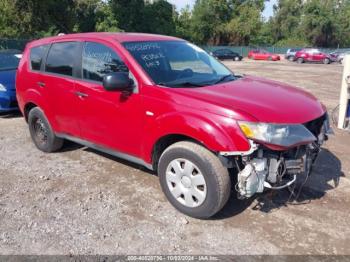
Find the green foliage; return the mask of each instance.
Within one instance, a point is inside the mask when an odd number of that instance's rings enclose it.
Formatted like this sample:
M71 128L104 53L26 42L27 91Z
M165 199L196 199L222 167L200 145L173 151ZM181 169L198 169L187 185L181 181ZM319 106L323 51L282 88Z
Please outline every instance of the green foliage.
M121 31L118 26L118 22L112 10L110 5L105 3L101 3L98 7L96 11L96 20L95 31L100 32L117 32Z
M164 0L160 0L154 3L146 5L144 11L144 32L160 34L171 35L175 35L176 25L175 27L175 22L173 18L173 6Z
M329 47L336 45L335 30L336 30L335 21L337 14L334 0L311 0L306 2L304 6L302 19L300 28L305 35L305 39L317 46Z
M310 43L306 42L304 39L296 38L286 38L281 40L276 43L275 44L276 47L299 47L301 48L310 46Z
M274 15L266 22L262 16L265 0L196 0L193 10L187 7L178 12L165 0L152 1L137 0L11 0L0 0L0 38L36 38L64 33L99 31L116 32L120 31L153 33L177 36L199 44L224 45L262 45L293 46L350 47L350 0L279 0L274 9Z
M280 0L277 5L274 9L274 15L269 22L271 31L270 33L273 38L273 41L276 42L293 37L298 36L298 29L302 15L302 0Z
M191 24L192 18L192 14L189 6L187 6L181 10L180 13L175 13L174 12L173 17L175 24L176 37L177 36L184 39L185 39L189 41L193 41L192 28Z
M225 25L230 19L232 15L232 5L231 1L225 0L197 0L194 6L194 8L191 21L192 29L193 40L198 43L205 44L203 43L217 44L222 43L221 38L225 29Z
M337 16L335 21L336 33L337 44L341 47L349 47L350 45L350 1L348 0L339 4L339 7L337 11L338 12L338 16Z
M141 32L145 30L144 17L144 10L145 6L144 4L144 0L109 0L109 4L119 26L123 31L130 32Z
M237 5L235 9L237 14L232 18L230 22L226 25L225 32L229 40L230 44L235 45L248 45L251 43L258 42L257 38L259 33L262 28L263 22L261 15L262 8L261 5L264 1L246 1L241 4Z

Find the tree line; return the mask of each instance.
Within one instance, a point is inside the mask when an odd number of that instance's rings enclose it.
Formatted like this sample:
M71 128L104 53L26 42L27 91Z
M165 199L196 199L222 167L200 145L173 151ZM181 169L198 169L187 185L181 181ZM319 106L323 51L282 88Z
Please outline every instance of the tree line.
M25 0L0 0L0 38L36 38L63 33L102 31L118 32L122 31L154 33L177 36L199 44L222 45L261 45L294 46L343 47L350 47L350 0L279 0L274 7L273 16L266 20L262 15L266 0L196 0L192 10L189 6L181 10L177 10L165 0L152 1L138 0Z

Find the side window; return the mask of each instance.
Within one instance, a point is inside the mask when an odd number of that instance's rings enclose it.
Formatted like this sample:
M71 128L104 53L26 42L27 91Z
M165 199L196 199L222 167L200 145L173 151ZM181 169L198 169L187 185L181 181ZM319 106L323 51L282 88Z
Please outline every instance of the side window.
M59 43L54 43L51 47L47 58L45 67L45 71L58 74L69 76L73 76L73 67L74 69L76 59L79 54L79 42L61 42Z
M82 62L83 77L84 79L102 82L104 75L115 72L129 72L128 68L118 55L110 48L102 44L91 42L86 42L83 53Z
M41 46L35 47L30 50L30 57L31 65L31 69L36 71L40 71L41 65L45 54L46 54L48 47L48 45L45 45Z

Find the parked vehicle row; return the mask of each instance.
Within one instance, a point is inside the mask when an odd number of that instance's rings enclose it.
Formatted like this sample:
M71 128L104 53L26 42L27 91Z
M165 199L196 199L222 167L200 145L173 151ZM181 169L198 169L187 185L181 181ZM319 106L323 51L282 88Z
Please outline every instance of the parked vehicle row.
M209 54L220 60L225 60L242 61L243 57L243 56L229 49L217 49ZM277 54L273 54L261 49L253 49L255 50L251 50L248 54L248 59L258 60L279 61L281 57Z
M285 55L285 59L286 59L292 62L296 61L296 62L300 64L305 63L319 63L328 64L336 62L341 64L346 54L350 54L350 52L338 52L326 53L316 48L304 48L302 49L288 49Z
M328 54L318 49L314 48L291 48L293 49L288 49L284 57L287 60L301 64L304 63L318 63L329 64L335 62L342 63L343 58L348 53L334 52ZM280 61L281 59L280 55L272 53L262 49L253 49L248 52L248 59L257 60L276 61ZM242 61L243 57L242 55L227 48L223 48L210 52L210 54L219 60L225 60Z
M60 150L65 139L73 141L144 166L158 174L162 190L171 204L185 214L198 218L208 218L220 211L229 199L232 188L236 190L241 199L249 198L268 189L278 190L289 186L308 175L329 130L328 116L325 107L312 95L298 88L257 77L236 75L202 49L181 39L158 35L127 33L86 33L47 38L31 42L27 45L18 68L16 84L19 107L27 122L32 140L38 149L48 153ZM238 181L232 186L231 181Z

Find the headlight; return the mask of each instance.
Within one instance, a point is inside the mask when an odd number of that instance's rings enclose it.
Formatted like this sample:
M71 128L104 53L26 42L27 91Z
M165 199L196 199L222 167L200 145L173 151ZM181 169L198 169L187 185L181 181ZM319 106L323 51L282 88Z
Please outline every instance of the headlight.
M268 144L276 145L286 147L290 147L299 144L304 144L312 142L318 139L305 127L299 124L292 125L280 124L254 123L250 122L240 121L238 123L242 131L247 138L267 143Z
M1 84L0 85L0 92L6 92L7 90L5 86Z

